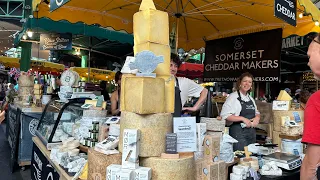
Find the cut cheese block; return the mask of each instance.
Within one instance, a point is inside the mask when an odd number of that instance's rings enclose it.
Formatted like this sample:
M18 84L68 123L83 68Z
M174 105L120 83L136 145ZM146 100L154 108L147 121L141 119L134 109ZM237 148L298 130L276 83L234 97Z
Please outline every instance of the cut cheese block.
M96 107L97 101L98 100L85 100L85 104L91 104L95 107ZM106 109L107 102L105 100L102 104L102 108L105 109Z
M200 121L202 123L206 123L207 129L209 131L215 131L224 132L225 130L225 125L226 121L224 120L218 120L215 118L208 118L202 117Z
M42 95L43 94L43 90L39 89L34 89L34 94L37 95Z
M173 113L174 111L175 89L175 81L174 76L156 76L165 80L165 112L168 113Z
M40 84L34 84L34 89L42 89L42 85Z
M277 98L278 101L291 101L292 99L292 98L285 90L281 90Z
M124 129L140 129L140 152L139 157L150 157L159 156L165 152L165 148L166 134L168 133L172 133L173 124L172 119L172 113L162 113L147 115L141 115L129 112L122 111L121 114L120 128L120 132L119 151L122 152L123 146L122 148L123 135Z
M168 14L165 12L160 11L156 10L152 10L148 9L150 10L145 10L135 13L133 17L134 25L133 24L134 40L134 44L137 45L149 42L165 45L169 45L169 21Z
M94 110L88 109L90 110L83 110L83 117L90 117L95 118L100 117L105 118L107 115L107 110Z
M122 77L121 90L120 105L121 111L127 111L142 114L165 113L165 84L164 79L160 78L140 77Z
M120 165L121 163L122 153L110 155L106 155L102 153L96 151L92 148L91 147L88 151L88 180L96 180L96 177L98 177L102 180L106 179L106 170L109 165L114 164L118 164Z
M159 180L194 180L195 174L195 162L193 156L180 156L180 158L178 159L164 159L160 157L140 158L140 162L141 166L146 167L150 167L152 170L152 179Z
M150 9L154 9L155 11L156 8L152 0L142 0L139 10L141 11Z
M154 72L155 73L158 75L165 75L169 76L171 75L170 70L170 54L171 56L170 50L170 46L168 45L159 44L155 43L147 42L146 43L140 44L135 44L134 49L134 53L135 55L140 52L146 50L152 51L155 55L164 57L164 62L159 64ZM162 30L161 28L158 29Z

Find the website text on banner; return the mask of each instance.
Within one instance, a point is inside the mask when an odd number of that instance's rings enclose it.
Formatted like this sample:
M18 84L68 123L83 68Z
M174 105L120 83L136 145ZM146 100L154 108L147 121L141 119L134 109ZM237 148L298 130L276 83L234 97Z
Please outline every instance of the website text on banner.
M235 81L242 73L247 72L253 73L254 81L258 81L267 82L265 81L278 82L280 79L280 64L282 40L282 29L276 29L257 33L225 38L213 40L206 42L206 48L204 66L204 82L223 81Z

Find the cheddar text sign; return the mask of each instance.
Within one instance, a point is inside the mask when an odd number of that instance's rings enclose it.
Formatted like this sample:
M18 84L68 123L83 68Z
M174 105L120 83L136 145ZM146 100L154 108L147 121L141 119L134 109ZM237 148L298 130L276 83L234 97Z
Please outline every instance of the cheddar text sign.
M275 16L293 26L296 26L296 20L297 4L296 0L275 0L274 8L274 12Z

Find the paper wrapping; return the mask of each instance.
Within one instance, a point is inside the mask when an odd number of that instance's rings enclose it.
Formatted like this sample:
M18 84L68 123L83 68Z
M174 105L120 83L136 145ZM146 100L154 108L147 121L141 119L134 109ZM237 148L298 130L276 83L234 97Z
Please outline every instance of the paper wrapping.
M172 115L169 113L163 113L147 115L139 115L134 113L128 112L121 112L120 128L120 132L119 151L122 152L122 147L123 133L124 129L139 129L141 134L140 139L140 152L139 157L152 157L159 156L165 152L165 148L166 136L167 133L172 133L173 129Z
M274 119L273 126L274 124L273 129L275 131L276 131L280 132L281 130L281 117L285 116L289 116L291 120L292 119L293 121L294 117L293 112L298 112L301 120L303 123L304 119L304 111L302 110L290 110L288 111L273 111L273 121Z
M88 109L90 110L83 110L83 117L98 117L105 118L107 115L107 110L94 110Z

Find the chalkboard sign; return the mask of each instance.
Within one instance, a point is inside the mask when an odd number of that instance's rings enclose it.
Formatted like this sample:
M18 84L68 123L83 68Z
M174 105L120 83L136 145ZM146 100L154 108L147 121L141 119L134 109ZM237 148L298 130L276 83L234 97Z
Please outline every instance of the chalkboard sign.
M8 140L11 148L10 163L10 169L12 173L13 173L17 165L17 158L19 146L20 125L20 120L21 110L18 108L13 107L15 106L10 105L8 112L8 125Z
M176 154L177 152L177 134L175 133L168 133L166 136L166 153L171 154Z
M31 164L31 180L59 180L60 178L59 174L57 172L47 159L42 153L38 147L34 144L33 145L32 157Z
M72 48L72 38L71 34L40 34L40 50L71 50Z

